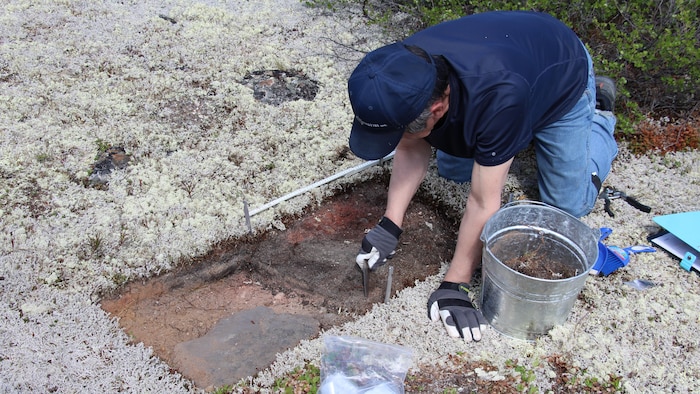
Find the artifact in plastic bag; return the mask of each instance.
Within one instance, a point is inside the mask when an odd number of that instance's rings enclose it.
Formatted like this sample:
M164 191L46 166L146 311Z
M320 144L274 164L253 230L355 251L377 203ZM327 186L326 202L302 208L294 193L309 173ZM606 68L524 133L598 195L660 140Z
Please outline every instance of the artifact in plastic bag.
M324 340L324 353L321 360L321 386L319 392L320 394L404 394L404 379L412 361L412 349L401 346L370 341L362 338L347 336L326 336Z

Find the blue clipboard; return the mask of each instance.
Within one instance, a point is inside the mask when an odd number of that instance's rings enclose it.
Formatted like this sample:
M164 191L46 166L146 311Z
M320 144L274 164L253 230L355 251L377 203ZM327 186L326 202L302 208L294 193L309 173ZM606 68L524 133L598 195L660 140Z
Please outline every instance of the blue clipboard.
M658 216L653 218L654 222L655 222L666 230L671 233L697 251L700 250L700 211L695 211L693 212L689 212Z
M700 211L694 211L660 216L654 217L653 220L669 233L650 240L654 243L675 255L681 259L681 266L687 270L694 269L700 271L700 261L696 258L700 256Z

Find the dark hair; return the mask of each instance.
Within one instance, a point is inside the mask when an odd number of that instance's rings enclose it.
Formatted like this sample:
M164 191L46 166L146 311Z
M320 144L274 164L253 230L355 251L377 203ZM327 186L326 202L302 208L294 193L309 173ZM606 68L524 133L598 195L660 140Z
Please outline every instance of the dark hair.
M406 131L410 133L415 133L424 130L427 126L427 120L431 114L430 107L436 102L440 100L444 97L444 93L448 86L449 80L449 66L443 57L438 55L429 55L426 51L419 47L414 45L407 45L406 48L412 53L426 60L426 62L430 62L431 56L436 68L436 80L434 89L426 107L418 117L407 126Z

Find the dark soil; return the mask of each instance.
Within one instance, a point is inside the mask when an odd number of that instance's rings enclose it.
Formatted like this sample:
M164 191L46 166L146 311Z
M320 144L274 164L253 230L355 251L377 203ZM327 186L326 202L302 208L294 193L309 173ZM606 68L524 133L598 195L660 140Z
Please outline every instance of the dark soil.
M158 278L126 285L119 293L102 301L103 308L119 319L121 326L133 339L153 348L156 355L181 372L174 349L179 345L208 334L217 322L240 312L263 306L276 312L308 316L318 321L322 330L345 323L370 310L374 304L384 301L389 267L393 266L392 294L438 272L442 263L451 260L459 219L446 214L447 210L426 199L416 198L408 210L396 256L370 276L369 296L364 297L361 279L355 260L363 234L374 226L382 216L386 201L387 179L377 179L349 187L318 206L297 217L285 218L285 231L272 231L259 236L222 243L194 262ZM566 248L558 248L555 254L547 246L551 240L539 234L513 232L504 234L491 248L498 258L513 269L528 276L549 279L558 279L577 275L569 260L573 257ZM455 360L455 365L436 368L424 366L406 382L407 392L440 392L447 387L460 387L472 392L515 393L513 379L489 383L462 372L479 367L488 370L494 367L485 364L469 366Z
M386 202L387 179L380 179L350 187L322 204L298 217L285 219L286 230L270 232L254 238L223 243L195 262L158 278L126 285L118 294L102 301L102 308L118 318L122 328L137 341L152 347L156 354L172 366L175 345L203 336L221 319L244 310L265 306L279 313L305 314L318 320L321 330L343 324L370 310L374 303L384 302L389 266L393 266L392 294L438 272L442 263L451 260L459 222L441 214L433 203L416 198L409 208L403 224L403 232L395 257L371 274L368 297L364 297L360 272L354 261L364 233L375 225L382 216Z

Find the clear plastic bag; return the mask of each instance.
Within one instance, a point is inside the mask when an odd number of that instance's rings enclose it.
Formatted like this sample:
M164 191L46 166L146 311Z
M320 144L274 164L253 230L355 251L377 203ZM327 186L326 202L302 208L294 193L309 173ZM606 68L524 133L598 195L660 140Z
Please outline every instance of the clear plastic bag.
M346 336L327 336L324 340L324 354L321 360L321 385L319 394L403 394L405 376L412 362L412 350L402 346L369 341L362 338Z

